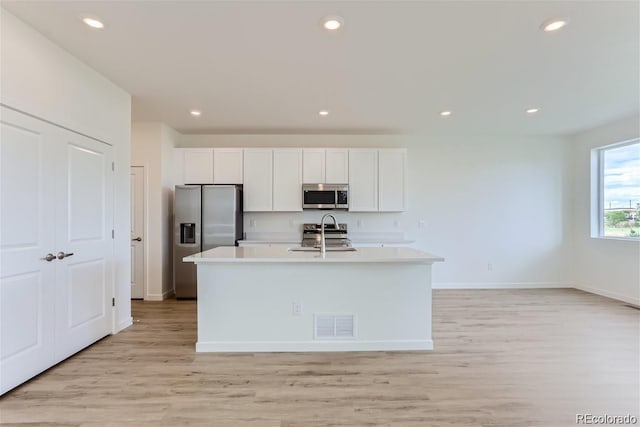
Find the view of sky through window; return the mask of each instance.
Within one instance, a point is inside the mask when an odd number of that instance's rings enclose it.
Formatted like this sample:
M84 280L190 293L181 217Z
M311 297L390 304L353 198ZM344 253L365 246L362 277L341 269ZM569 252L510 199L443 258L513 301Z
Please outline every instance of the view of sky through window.
M636 208L640 202L640 142L615 148L604 150L604 209Z

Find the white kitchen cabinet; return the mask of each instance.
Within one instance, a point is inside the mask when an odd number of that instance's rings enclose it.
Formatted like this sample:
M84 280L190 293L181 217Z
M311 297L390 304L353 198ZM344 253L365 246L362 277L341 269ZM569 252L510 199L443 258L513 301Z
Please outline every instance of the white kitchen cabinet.
M279 148L277 149L244 149L244 183L243 187L244 201L244 210L248 212L255 211L302 211L301 193L302 175L302 150L297 148Z
M285 211L289 212L298 211L302 211L302 150L297 148L278 148L273 150L273 211Z
M348 164L349 172L349 210L355 212L363 212L378 211L378 149L350 149L348 154L349 158Z
M112 146L8 109L2 108L0 147L1 170L0 261L2 268L0 279L0 335L3 339L0 359L0 394L3 393L110 333L112 324L113 260L113 189Z
M183 150L183 180L184 184L212 184L214 180L213 172L214 168L214 153L213 148L187 148Z
M332 184L344 184L348 183L349 177L348 171L349 169L349 149L325 149L325 183Z
M407 154L406 149L350 149L349 154L349 210L356 212L381 211L388 212L399 212L407 210Z
M325 149L303 149L303 183L310 184L325 183Z
M213 148L213 184L243 184L243 148Z
M268 149L252 148L244 150L243 163L243 199L244 211L250 212L255 211L273 211L273 149Z
M187 148L182 150L185 184L244 184L244 210L250 212L280 211L289 212L302 210L301 183L349 184L349 210L356 212L373 212L377 211L398 212L407 211L407 149L384 149L362 148L351 149L331 148L303 149L295 148Z
M407 210L407 154L406 149L380 149L378 152L378 210L386 212L401 212Z
M317 183L340 184L344 184L348 183L348 149L303 149L303 183L315 184Z

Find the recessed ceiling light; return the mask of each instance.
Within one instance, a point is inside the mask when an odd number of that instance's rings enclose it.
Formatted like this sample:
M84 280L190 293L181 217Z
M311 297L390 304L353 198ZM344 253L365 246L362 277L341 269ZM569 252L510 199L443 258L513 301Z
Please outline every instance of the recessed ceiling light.
M439 113L441 114L440 115L444 117L450 116L452 114L451 111L443 111Z
M318 114L321 116L325 116L329 115L329 111L326 110L322 110L321 112L320 110Z
M530 108L526 110L526 113L530 114L534 114L538 112L539 112L540 109L538 108Z
M322 21L323 28L329 31L336 31L341 28L344 22L342 18L338 16L327 16L329 17L325 17Z
M551 32L556 31L562 28L568 24L568 20L558 19L551 19L544 21L540 26L541 29L546 32Z
M202 112L198 110L191 110L190 113L193 117L200 117L202 114Z
M95 18L89 17L84 17L82 20L85 24L93 28L98 29L102 29L104 28L104 24L99 20Z

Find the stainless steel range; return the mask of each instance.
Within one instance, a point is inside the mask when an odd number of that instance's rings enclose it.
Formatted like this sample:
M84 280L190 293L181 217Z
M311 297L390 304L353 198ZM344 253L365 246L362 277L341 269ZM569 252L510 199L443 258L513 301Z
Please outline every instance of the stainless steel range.
M351 242L348 238L347 231L347 224L338 224L338 228L333 224L325 223L325 239L326 247L351 247ZM301 246L304 247L315 247L319 248L321 245L321 224L307 223L309 224L303 224L303 236Z

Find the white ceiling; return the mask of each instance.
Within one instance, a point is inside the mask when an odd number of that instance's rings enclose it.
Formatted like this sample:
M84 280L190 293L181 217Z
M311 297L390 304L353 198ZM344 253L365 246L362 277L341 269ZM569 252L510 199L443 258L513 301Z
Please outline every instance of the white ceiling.
M640 112L640 5L639 1L283 1L2 1L2 6L133 95L133 121L161 121L184 133L395 133L568 134ZM327 15L341 15L346 25L338 34L329 34L321 29L320 20ZM558 33L544 33L538 28L543 20L555 17L569 18L570 24ZM102 18L107 28L100 31L88 29L79 19L84 13ZM533 106L542 108L536 116L527 116L523 110ZM204 111L197 120L187 113L194 108ZM439 111L452 110L450 118L440 118ZM317 115L322 108L331 111L327 118Z

